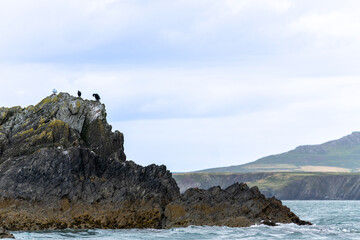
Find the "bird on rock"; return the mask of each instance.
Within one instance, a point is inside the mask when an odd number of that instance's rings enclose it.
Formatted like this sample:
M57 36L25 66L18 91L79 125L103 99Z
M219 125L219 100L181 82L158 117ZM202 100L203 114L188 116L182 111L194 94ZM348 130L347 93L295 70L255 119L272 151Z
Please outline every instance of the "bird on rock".
M82 95L81 91L78 91L77 93L79 98L80 96L81 98L81 93Z
M94 92L93 97L95 97L96 101L99 101L100 100L100 96L96 93L95 94Z

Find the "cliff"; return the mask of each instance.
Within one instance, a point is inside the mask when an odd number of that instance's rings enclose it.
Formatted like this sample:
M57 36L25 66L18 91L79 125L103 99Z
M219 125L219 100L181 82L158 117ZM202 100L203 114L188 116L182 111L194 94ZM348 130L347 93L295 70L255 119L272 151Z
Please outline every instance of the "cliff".
M275 196L280 199L287 200L360 200L360 174L311 174L295 178L283 185L279 188L264 188L264 193L268 196Z
M274 196L279 199L286 200L360 200L360 173L354 173L273 173L196 173L176 174L174 175L181 192L183 192L190 188L196 187L208 189L214 186L220 186L224 188L238 182L245 182L250 186L258 186L261 191L265 196L270 197Z
M111 127L106 120L105 106L99 102L73 97L66 93L62 93L45 98L38 105L26 107L0 108L0 220L7 229L82 228L124 228L147 227L156 228L161 227L161 220L165 206L179 196L179 190L170 172L163 166L152 165L143 167L126 160L123 147L123 134L117 131L112 132Z
M11 230L82 228L160 228L176 226L187 226L188 224L245 226L258 223L290 222L301 223L299 219L278 201L267 199L259 192L254 190L251 196L246 185L234 185L233 190L224 190L208 191L195 189L191 192L180 195L179 189L170 172L163 166L151 165L143 167L131 161L126 161L123 145L123 134L118 131L113 132L106 120L105 106L99 102L86 100L63 93L44 98L38 105L26 107L0 108L0 225ZM212 220L205 218L201 222L197 217L208 213L206 209L211 209ZM224 209L223 193L232 199ZM246 204L258 206L256 215L255 209L246 210ZM233 215L226 217L227 212L238 212L237 218ZM203 202L200 208L195 208L193 204ZM218 217L221 221L215 221Z

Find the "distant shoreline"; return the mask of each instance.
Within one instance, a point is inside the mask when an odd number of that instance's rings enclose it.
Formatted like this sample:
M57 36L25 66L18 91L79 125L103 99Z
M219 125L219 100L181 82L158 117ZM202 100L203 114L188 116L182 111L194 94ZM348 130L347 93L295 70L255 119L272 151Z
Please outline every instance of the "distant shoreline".
M266 197L270 197L274 196L279 199L284 200L360 200L360 172L345 173L323 172L267 172L245 173L230 173L232 172L220 173L191 172L187 173L174 173L173 176L182 192L191 187L197 187L206 189L215 186L226 187L236 182L244 182L251 186L258 186L260 190Z

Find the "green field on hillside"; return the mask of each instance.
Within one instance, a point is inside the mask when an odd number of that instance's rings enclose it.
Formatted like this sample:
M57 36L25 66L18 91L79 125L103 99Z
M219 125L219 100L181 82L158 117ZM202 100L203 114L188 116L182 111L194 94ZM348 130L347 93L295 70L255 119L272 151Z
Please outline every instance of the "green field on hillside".
M246 164L224 167L214 168L202 170L197 172L278 172L360 172L360 132L355 132L342 138L317 145L310 145L300 146L290 151L279 154L267 156Z

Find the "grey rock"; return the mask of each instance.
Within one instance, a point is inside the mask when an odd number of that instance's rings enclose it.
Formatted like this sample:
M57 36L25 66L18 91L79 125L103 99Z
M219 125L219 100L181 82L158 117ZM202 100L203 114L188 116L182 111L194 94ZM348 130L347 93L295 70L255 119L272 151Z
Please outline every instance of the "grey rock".
M310 222L302 221L278 200L274 198L266 198L262 195L257 187L250 188L244 183L236 183L223 190L218 186L206 190L195 188L188 189L179 198L167 205L165 212L165 221L164 225L167 227L182 227L192 225L210 225L238 227L247 227L256 224L277 225L274 223L295 223L301 225L307 225L311 224Z
M165 206L179 196L179 190L170 172L163 166L152 165L145 167L138 165L131 161L126 161L123 145L124 140L123 134L118 131L112 132L111 127L106 120L105 106L97 101L83 100L65 93L61 93L44 98L39 104L25 108L16 107L12 108L1 108L0 143L0 204L5 207L0 209L0 223L13 230L30 229L63 228L69 227L76 228L91 228L95 227L112 228L147 227L157 228L161 226L161 219Z
M65 92L45 98L38 105L26 107L0 108L0 207L0 224L10 230L60 229L69 228L163 228L175 226L185 226L189 224L208 225L246 226L263 222L294 222L300 224L300 220L277 200L264 198L257 188L249 188L244 184L235 185L223 190L217 187L207 190L192 189L180 196L180 191L170 172L163 166L151 165L143 167L131 161L127 161L123 146L124 140L123 134L118 131L113 132L106 120L105 106L98 101L91 101L71 96ZM208 208L212 213L208 216ZM274 211L278 212L275 218ZM185 210L185 216L181 215Z

